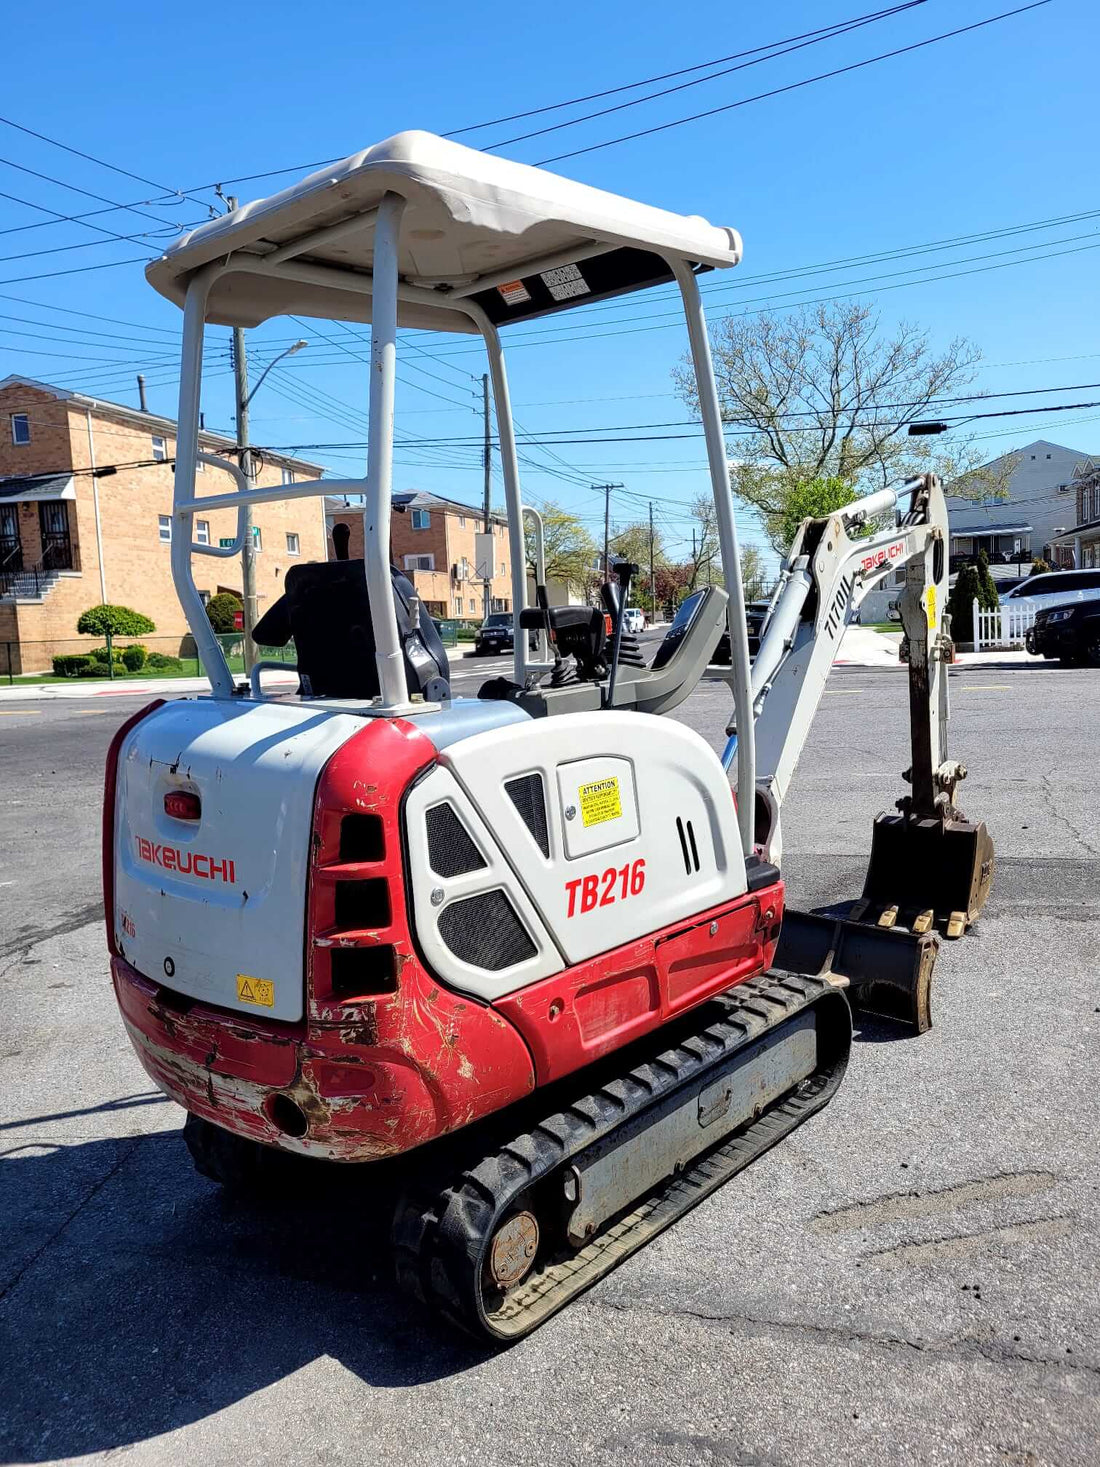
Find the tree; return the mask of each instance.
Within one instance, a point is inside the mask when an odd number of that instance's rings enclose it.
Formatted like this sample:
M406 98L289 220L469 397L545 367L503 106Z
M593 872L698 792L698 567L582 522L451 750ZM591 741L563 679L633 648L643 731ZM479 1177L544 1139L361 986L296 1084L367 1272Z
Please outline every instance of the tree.
M697 532L693 529L692 551L690 559L685 562L689 569L688 591L694 591L701 580L705 580L709 570L711 583L722 584L720 547L715 506L711 494L698 495L690 504L690 513L698 528Z
M726 317L714 330L714 361L724 420L736 433L731 481L737 497L758 510L774 543L780 548L788 501L798 485L814 480L839 480L852 486L853 497L915 473L934 470L952 483L952 492L975 498L1003 494L1005 473L978 468L978 454L968 442L947 451L935 437L908 438L907 425L929 415L936 400L971 383L981 354L975 346L959 337L938 355L931 350L927 333L905 322L888 338L870 307L860 303L810 306L791 312ZM683 365L675 373L682 397L697 411L694 375ZM961 489L954 481L967 476Z
M747 546L741 550L741 570L745 602L761 600L765 593L767 580L763 557L757 547Z
M103 637L126 636L138 636L152 633L156 630L154 622L143 614L127 607L101 603L84 611L79 617L76 628L79 633Z
M231 633L239 629L236 624L236 613L243 611L243 604L239 597L230 592L221 592L213 597L206 605L206 615L215 633Z
M951 617L951 637L956 642L974 642L973 610L975 598L980 601L980 587L977 567L967 562L959 569L955 585L948 597L947 609Z
M988 558L984 549L979 551L977 562L977 573L979 589L978 595L981 608L985 610L995 610L999 604L999 596L989 568Z
M781 512L774 516L769 528L778 549L785 553L789 548L802 521L807 518L822 518L852 502L859 496L851 483L836 476L800 481L793 485L786 497Z
M597 554L594 540L578 517L555 503L547 502L542 509L545 570L548 580L559 580L573 586L584 586L591 577ZM529 528L526 533L526 560L533 573L535 564L535 544L532 532Z
M1052 568L1048 561L1042 558L1034 559L1030 570L1029 575L1036 575L1050 572Z

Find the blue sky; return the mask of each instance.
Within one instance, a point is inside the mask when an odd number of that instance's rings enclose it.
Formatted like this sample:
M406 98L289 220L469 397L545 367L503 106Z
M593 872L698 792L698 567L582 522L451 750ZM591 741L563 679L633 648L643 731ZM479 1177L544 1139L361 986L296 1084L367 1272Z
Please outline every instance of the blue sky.
M214 181L342 156L409 126L443 132L740 52L871 11L851 0L766 6L702 0L689 7L638 3L549 11L485 2L475 12L431 0L409 7L207 4L178 8L112 3L91 18L86 6L55 0L47 16L29 6L7 16L2 116L143 177L138 183L0 123L0 297L0 375L15 372L136 404L135 372L147 371L152 408L174 416L179 313L149 289L139 264L53 274L153 253L172 225L206 218ZM885 328L904 318L928 328L935 345L964 334L985 354L976 387L993 393L1100 381L1096 320L1100 216L872 265L843 265L803 279L768 281L775 273L1100 210L1094 96L1085 81L1100 35L1094 0L1055 0L1037 10L831 80L555 164L580 180L739 229L746 251L739 270L708 280L709 313L852 293L879 306ZM685 345L664 290L595 308L584 331L585 312L519 329L508 361L518 421L531 433L683 419L669 374ZM1013 9L1012 0L928 0L900 15L660 99L499 150L529 163L751 96ZM612 502L617 525L644 517L650 498L672 554L691 538L686 503L707 485L700 439L563 446L524 476L532 500L559 500L599 529L603 499L585 485L611 479L627 486ZM270 375L253 406L253 439L268 444L360 442L366 435L366 368L294 322L274 321L250 335L255 369L301 334L312 344ZM428 438L476 435L482 357L466 343L431 336L404 355L398 431ZM477 501L481 482L475 446L457 449L399 452L394 484ZM1100 408L981 424L990 456L1041 435L1083 450L1100 449ZM233 416L226 331L211 330L204 404L208 425L229 428ZM647 88L581 107L462 135L480 147L642 94ZM121 234L166 231L130 242L99 238L84 224L40 221L106 206L76 190L141 209L97 214L91 221ZM311 454L339 474L360 472L364 453L356 447ZM225 187L251 199L294 181L290 174ZM1096 401L1097 389L1051 394L1050 402ZM191 199L143 204L165 189L189 190Z

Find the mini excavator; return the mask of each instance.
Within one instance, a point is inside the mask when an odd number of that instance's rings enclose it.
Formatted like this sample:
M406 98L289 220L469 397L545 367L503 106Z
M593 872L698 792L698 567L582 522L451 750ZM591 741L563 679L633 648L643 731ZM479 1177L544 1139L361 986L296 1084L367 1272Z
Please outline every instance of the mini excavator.
M148 1075L187 1112L185 1137L199 1171L230 1187L258 1185L282 1152L351 1165L403 1164L391 1245L400 1286L476 1336L518 1340L819 1109L836 1093L849 1058L853 1007L927 1029L935 952L979 916L993 875L992 842L954 803L965 769L947 759L947 513L939 481L928 475L801 525L750 662L735 513L698 277L740 262L739 235L418 132L405 132L190 232L147 268L151 286L183 309L183 338L171 553L174 584L211 685L210 694L152 703L120 728L108 756L104 819L105 909L114 988L127 1033ZM528 595L524 508L502 343L512 325L670 283L682 301L719 530L723 581L686 599L650 662L624 628L629 568L594 607L550 606L536 552L536 593ZM410 582L390 566L395 370L399 328L466 333L484 342L492 382L507 511L514 665L472 697L453 694L446 653ZM875 822L865 890L855 907L813 914L784 907L782 805L845 627L870 588L900 569L912 741L908 794ZM259 486L199 430L205 324L249 327L289 313L371 326L367 476ZM241 555L248 505L341 493L363 503L364 557L292 566L267 630L295 647L298 691L277 688L261 661L238 683L208 622L193 576L192 557ZM706 676L728 682L734 708L722 757L685 722L669 718ZM223 510L237 515L231 544L198 543L193 520ZM730 663L713 662L726 632Z

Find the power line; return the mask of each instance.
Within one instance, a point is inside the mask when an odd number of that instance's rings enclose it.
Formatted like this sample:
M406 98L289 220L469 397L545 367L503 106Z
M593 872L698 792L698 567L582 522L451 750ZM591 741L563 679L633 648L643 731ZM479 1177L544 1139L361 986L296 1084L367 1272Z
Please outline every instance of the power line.
M707 75L565 121L534 130L487 145L486 151L491 151L570 127L661 98L720 78L837 37L923 4L926 0L908 0L905 4L850 19L827 28L764 47L755 48L756 53L767 50L769 54L739 53L724 60L737 60L738 64L724 68ZM750 60L740 60L745 56L751 56Z
M141 208L129 205L121 205L114 200L52 176L30 168L0 156L0 163L18 171L102 203L111 205L116 208L124 209L169 228L175 228L174 223L147 212Z
M0 117L0 123L6 126L47 143L59 149L123 176L158 189L163 193L174 197L182 202L186 196L181 192L110 163L105 160L75 148L5 117Z
M982 28L1051 3L1051 0L1032 0L1029 4L894 50L738 101L624 135L545 159L537 160L535 166L541 166L579 156L621 143L661 132L808 86L876 64Z

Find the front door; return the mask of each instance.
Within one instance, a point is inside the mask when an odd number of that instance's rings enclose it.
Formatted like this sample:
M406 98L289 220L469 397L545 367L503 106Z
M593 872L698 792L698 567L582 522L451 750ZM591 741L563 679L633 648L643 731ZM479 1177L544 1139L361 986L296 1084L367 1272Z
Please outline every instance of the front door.
M18 507L14 504L0 504L0 574L16 572L23 570L22 548L18 520Z
M73 567L72 552L67 501L40 501L39 511L42 546L42 566L44 570L67 570Z

